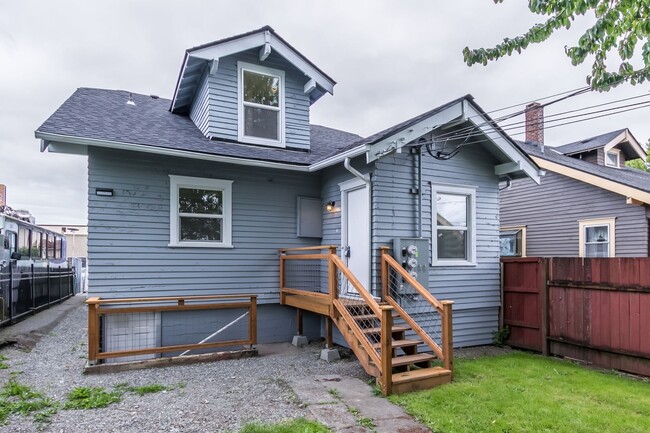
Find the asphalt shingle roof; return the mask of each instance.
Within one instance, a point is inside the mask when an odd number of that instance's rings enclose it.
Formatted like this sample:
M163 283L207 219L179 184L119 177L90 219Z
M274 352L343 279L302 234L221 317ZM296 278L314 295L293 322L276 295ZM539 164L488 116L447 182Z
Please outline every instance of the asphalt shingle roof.
M567 155L584 152L599 148L604 146L621 133L625 131L625 129L618 130L592 137L582 140L556 147L554 147L555 150L563 154Z
M533 156L590 174L647 192L650 192L650 173L639 170L626 167L618 168L603 166L565 155L556 151L556 148L546 146L543 153L538 145L533 143L520 141L519 144L522 149L531 156Z
M170 100L138 94L131 94L136 106L126 105L130 92L124 91L87 88L81 88L75 91L36 131L67 136L108 141L216 155L301 165L309 165L335 154L362 138L358 135L318 125L310 125L311 141L311 151L306 151L270 148L206 138L189 117L169 112Z

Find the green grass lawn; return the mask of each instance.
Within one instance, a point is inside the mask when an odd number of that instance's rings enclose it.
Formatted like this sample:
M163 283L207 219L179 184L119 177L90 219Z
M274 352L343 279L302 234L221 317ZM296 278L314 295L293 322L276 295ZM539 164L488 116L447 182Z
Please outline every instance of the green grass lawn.
M511 354L481 358L473 360L455 359L455 377L453 383L430 390L390 397L391 401L400 405L437 433L478 433L482 432L515 433L527 432L580 433L604 432L613 433L650 432L650 382L623 377L612 373L593 370L565 361L518 352Z
M319 423L300 418L276 424L262 424L256 423L248 424L241 429L238 433L327 433L331 431Z

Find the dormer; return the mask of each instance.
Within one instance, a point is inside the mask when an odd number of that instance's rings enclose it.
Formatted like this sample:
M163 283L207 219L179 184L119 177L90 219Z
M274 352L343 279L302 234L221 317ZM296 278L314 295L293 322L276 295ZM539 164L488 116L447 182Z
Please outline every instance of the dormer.
M311 105L327 93L333 94L334 81L284 40L269 25L258 30L192 48L186 51L170 109L172 113L188 115L205 136L213 140L308 151L310 147L309 109Z
M583 140L554 148L557 151L567 156L583 160L603 166L618 168L624 167L626 161L639 158L645 159L646 155L645 151L628 129L622 129Z

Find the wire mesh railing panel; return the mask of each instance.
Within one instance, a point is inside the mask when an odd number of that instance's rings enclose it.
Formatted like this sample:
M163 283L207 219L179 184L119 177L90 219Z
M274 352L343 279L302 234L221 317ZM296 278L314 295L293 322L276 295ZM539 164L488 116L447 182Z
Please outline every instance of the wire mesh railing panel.
M346 309L361 330L367 342L372 346L374 351L379 355L380 351L379 345L381 337L381 324L380 319L373 311L373 310L359 293L357 289L354 285L338 267L337 270L337 277L338 297L339 301ZM359 290L365 290L362 286Z
M101 317L100 338L102 352L113 352L154 348L160 346L161 335L160 318L161 316L159 312L141 312L137 313L108 314ZM145 354L139 355L119 357L111 359L107 362L123 362L136 361L158 357L158 354Z
M284 288L296 289L311 292L324 293L328 293L327 276L327 270L326 261L319 259L285 259L284 262Z
M427 300L420 295L417 290L402 278L398 273L391 269L388 273L388 295L393 298L398 305L406 312L439 347L442 347L442 318L440 312Z

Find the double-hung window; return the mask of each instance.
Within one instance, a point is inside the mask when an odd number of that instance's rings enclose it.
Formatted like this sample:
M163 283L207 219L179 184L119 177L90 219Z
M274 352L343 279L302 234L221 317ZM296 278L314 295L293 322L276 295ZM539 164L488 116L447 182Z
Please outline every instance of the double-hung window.
M602 219L584 220L579 221L579 257L615 257L615 218L600 218Z
M283 71L246 63L238 62L239 108L238 112L239 118L239 140L248 143L280 147L284 147L284 88L285 76Z
M232 181L225 180L189 177L170 175L170 246L207 247L232 247Z
M432 185L432 212L433 218L432 231L433 235L432 250L432 264L441 266L448 265L473 265L476 261L476 231L475 202L476 190L472 188L453 186Z

